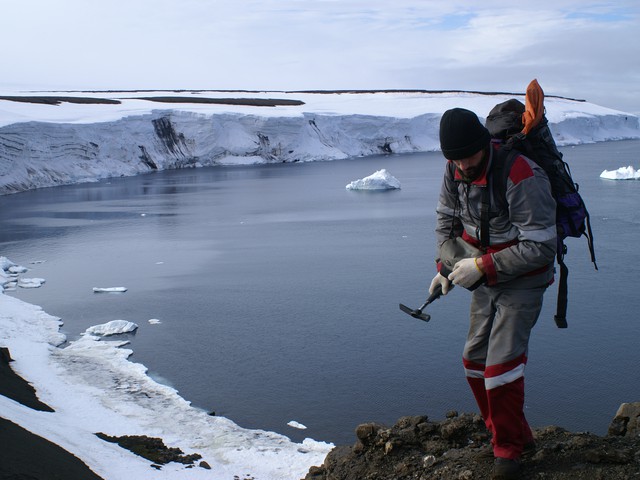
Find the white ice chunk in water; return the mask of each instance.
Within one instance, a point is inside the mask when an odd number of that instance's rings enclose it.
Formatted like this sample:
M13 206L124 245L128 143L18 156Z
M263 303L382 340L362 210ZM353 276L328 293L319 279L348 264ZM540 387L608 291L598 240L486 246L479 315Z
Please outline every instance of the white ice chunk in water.
M400 189L401 187L400 182L394 177L388 173L386 169L382 169L375 172L371 175L362 179L356 180L346 185L346 189L351 190L383 190Z
M14 265L9 267L8 272L14 274L24 273L28 271L28 270L26 267L18 265Z
M46 280L42 278L21 278L18 282L18 286L22 288L38 288L42 286L42 284L44 284Z
M153 325L158 324L159 324L162 322L158 319L152 318L154 319L150 319L149 318L148 323Z
M106 336L132 332L138 328L138 325L132 322L127 321L123 320L114 320L104 324L96 325L88 328L85 333L96 336Z
M304 425L298 422L292 420L287 423L287 425L293 428L299 429L303 430L308 428Z
M605 179L618 180L636 180L640 179L640 170L635 170L633 166L629 166L625 167L621 167L616 170L609 171L605 170L601 173L600 177Z
M122 293L127 291L128 289L125 287L93 287L93 292L96 293Z

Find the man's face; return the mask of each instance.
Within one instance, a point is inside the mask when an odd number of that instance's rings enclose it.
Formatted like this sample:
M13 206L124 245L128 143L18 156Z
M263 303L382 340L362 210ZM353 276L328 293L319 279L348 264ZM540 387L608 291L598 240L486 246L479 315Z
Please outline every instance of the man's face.
M464 180L470 182L478 178L482 173L485 166L483 161L484 157L484 149L471 156L458 160L452 160L455 165L461 174Z

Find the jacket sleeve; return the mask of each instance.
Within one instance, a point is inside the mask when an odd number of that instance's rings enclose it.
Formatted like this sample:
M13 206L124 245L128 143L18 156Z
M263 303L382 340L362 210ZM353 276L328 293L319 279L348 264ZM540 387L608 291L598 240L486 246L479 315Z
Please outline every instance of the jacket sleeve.
M436 251L439 251L440 247L445 241L453 236L461 236L463 229L462 224L459 218L455 216L455 212L458 199L458 187L453 178L453 164L448 161L445 171L438 202L436 209L437 218L436 229ZM436 258L437 263L440 258Z
M551 269L555 258L557 247L557 236L555 219L556 207L548 178L540 167L523 156L518 156L514 162L507 181L506 197L508 205L510 222L518 229L518 243L500 251L483 255L482 260L489 285L506 282L538 270Z

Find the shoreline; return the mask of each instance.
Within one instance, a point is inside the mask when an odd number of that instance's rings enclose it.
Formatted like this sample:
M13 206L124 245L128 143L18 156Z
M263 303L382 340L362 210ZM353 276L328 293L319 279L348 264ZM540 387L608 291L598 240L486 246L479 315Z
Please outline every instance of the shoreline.
M247 475L270 480L302 479L310 466L320 464L333 445L308 439L296 444L286 436L273 432L243 428L224 417L212 416L194 407L173 389L157 383L147 375L145 367L127 359L132 351L122 348L127 342L87 335L67 344L59 329L61 320L46 313L39 307L0 293L1 358L0 363L0 441L12 447L0 449L0 479L12 479L23 474L38 480L102 480L118 480L131 478L221 480Z

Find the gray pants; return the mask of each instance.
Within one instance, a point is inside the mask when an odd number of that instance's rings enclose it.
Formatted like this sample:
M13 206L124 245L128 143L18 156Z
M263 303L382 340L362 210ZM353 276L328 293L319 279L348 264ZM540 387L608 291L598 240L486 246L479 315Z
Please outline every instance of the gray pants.
M481 286L473 292L470 310L470 327L463 355L463 362L467 379L488 429L491 433L495 457L518 458L527 444L533 442L532 433L524 415L524 368L527 361L528 346L531 330L537 321L542 305L543 294L546 288L520 289L506 288L502 286Z
M470 309L470 325L463 356L466 360L488 366L503 364L522 355L526 355L531 331L537 321L542 305L543 295L547 287L528 289L512 289L499 286L482 286L473 291Z

